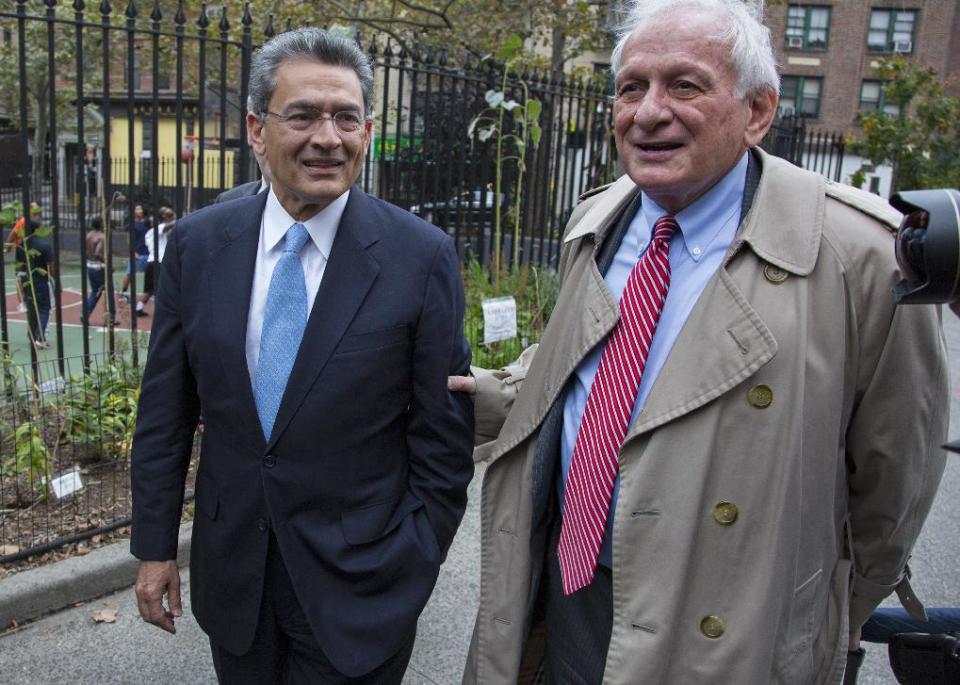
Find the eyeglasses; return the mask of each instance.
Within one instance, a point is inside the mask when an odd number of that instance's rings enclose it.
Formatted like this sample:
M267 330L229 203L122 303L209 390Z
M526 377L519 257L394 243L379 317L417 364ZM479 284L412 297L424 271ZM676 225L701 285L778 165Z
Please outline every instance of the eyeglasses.
M292 131L301 132L313 131L320 127L325 119L331 119L337 131L342 134L351 134L357 132L361 127L365 119L360 113L353 111L340 111L331 115L316 109L305 109L295 111L286 115L268 111L263 112L264 117L269 115L274 117Z

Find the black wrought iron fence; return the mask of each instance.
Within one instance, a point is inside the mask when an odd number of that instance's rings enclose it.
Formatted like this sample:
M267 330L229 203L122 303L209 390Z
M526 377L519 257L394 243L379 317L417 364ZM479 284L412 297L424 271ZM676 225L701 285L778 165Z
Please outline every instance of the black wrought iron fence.
M771 154L786 159L796 165L818 173L839 183L842 179L845 148L845 137L841 134L809 129L805 117L788 116L777 119L761 144L764 149Z
M0 374L0 547L19 556L126 523L130 512L126 480L127 442L112 433L134 417L112 415L115 397L103 394L108 387L129 400L125 377L116 378L118 358L138 377L141 323L132 305L119 304L117 318L101 314L77 317L89 295L85 237L91 216L104 216L114 231L104 299L112 301L134 252L135 204L143 205L147 223L158 224L160 206L171 206L179 216L211 202L220 191L258 176L244 127L250 61L256 45L274 35L272 17L229 16L226 4L211 12L205 5L178 3L175 12L161 12L161 2L95 3L28 0L0 0L0 59L5 70L17 73L12 87L0 90L0 204L40 204L44 223L52 227L54 287L51 351L27 345L29 365L13 365L27 354L10 336L26 328L17 318L15 293L8 291L10 263L0 259L0 347L7 355L6 374ZM442 50L409 53L380 37L356 35L375 65L374 136L360 179L363 189L422 216L451 234L466 265L469 308L466 325L479 361L491 367L508 361L539 336L555 296L556 280L533 267L556 265L563 227L581 192L612 180L617 172L608 80L553 79L536 72L513 74L506 81L506 98L539 101L542 138L527 150L525 174L518 187L517 164L503 163L501 197L496 198L494 142L468 138L469 122L488 105L486 94L503 86L502 68L490 62L453 63ZM516 339L482 344L482 298L488 296L482 269L492 261L496 204L502 206L504 226L519 218L519 234L504 230L503 255L517 253L523 269L514 275L518 301L518 334ZM772 152L837 178L843 142L812 137L802 121L780 121L763 145ZM49 484L76 466L84 487L77 493L56 498ZM115 335L113 326L101 329L103 315L130 334ZM138 284L134 277L126 294L135 302ZM117 356L123 340L132 341L129 354ZM514 133L512 116L505 117L506 133Z
M274 34L272 17L252 17L247 5L241 16L229 16L226 4L215 10L179 2L176 12L161 12L161 2L93 3L28 0L0 0L0 35L4 36L5 68L17 71L16 85L0 95L0 128L6 121L5 156L0 165L0 201L17 200L22 208L38 201L53 232L55 270L63 275L63 260L82 266L86 260L84 236L90 218L106 211L118 235L134 235L133 205L140 203L155 226L160 206L171 206L178 216L211 202L220 191L256 177L258 171L247 144L244 122L251 55L258 44ZM470 120L486 106L485 92L501 87L502 71L496 65L474 61L452 64L442 50L417 53L395 50L388 39L357 35L376 66L375 136L360 180L364 190L423 215L454 236L461 253L488 263L492 245L495 163L491 141L481 143L466 136ZM529 151L522 192L516 192L516 165L504 164L503 221L520 216L518 255L522 264L556 264L562 227L581 192L612 179L616 168L607 80L550 79L538 73L521 73L507 79L507 96L519 99L523 90L542 103L540 145ZM55 314L52 335L59 356L71 353L62 317ZM0 292L0 343L8 344L8 291ZM117 258L133 259L134 242L129 238ZM80 301L88 298L88 285L81 275L76 284ZM79 337L79 354L90 355L86 334ZM65 304L59 291L52 306L57 314ZM127 324L135 332L142 323L130 313ZM512 234L504 239L503 252L513 252ZM0 288L5 282L5 265L0 264ZM127 293L136 300L136 278ZM122 263L113 271L122 278ZM31 347L31 360L41 359Z
M134 367L129 354L102 354L40 363L38 376L34 365L4 365L5 392L0 403L0 563L11 562L122 527L130 524L129 456L140 389L140 369ZM195 458L186 485L191 492Z

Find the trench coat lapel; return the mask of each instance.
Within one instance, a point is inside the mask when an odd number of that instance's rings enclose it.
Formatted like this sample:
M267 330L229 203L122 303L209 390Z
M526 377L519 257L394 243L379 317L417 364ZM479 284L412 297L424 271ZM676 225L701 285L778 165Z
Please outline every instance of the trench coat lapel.
M230 219L218 228L220 235L211 242L208 272L210 299L206 304L214 329L220 331L217 337L219 357L224 368L224 375L231 387L232 397L237 398L242 415L237 424L250 427L251 435L263 440L246 359L246 340L247 324L262 215L268 193L262 193L237 203L238 207Z
M368 252L368 248L379 240L380 231L374 209L368 197L356 186L352 190L341 220L312 310L308 319L299 350L278 411L273 433L267 447L271 448L286 428L315 382L364 301L380 270L377 260Z
M624 213L637 196L637 188L628 177L622 177L606 193L602 204L594 205L566 237L565 243L583 238L587 241L578 254L572 257L580 265L572 267L577 272L576 283L565 283L560 300L555 307L524 383L542 389L539 393L523 393L524 401L515 405L506 420L489 459L495 460L537 429L566 386L568 380L585 356L611 332L619 318L618 305L608 289L595 259L597 246L602 245L608 232L617 231L617 220L631 221ZM590 250L585 256L583 250Z
M795 174L784 174L779 164L758 149L754 153L762 169L750 209L723 265L709 282L684 325L647 398L641 413L628 432L627 441L684 415L711 401L743 382L774 357L778 342L731 276L726 267L737 254L749 250L760 264L770 264L798 276L810 274L816 262L822 228L823 205L793 207L786 215L771 197L789 197L792 191L811 197L822 197L822 177L812 174L797 178Z
M639 416L628 432L626 441L695 410L743 382L774 357L777 350L777 341L726 270L722 267L707 285L683 327L643 406Z

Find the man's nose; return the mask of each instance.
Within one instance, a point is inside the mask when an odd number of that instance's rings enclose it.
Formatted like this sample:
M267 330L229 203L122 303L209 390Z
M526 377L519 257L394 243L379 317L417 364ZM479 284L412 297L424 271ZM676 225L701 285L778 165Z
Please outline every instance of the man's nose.
M646 130L650 130L670 121L673 116L668 97L662 90L651 88L638 103L634 112L633 120L636 125Z
M326 148L335 147L339 146L342 142L339 132L337 129L332 116L323 116L315 122L310 138L310 143Z

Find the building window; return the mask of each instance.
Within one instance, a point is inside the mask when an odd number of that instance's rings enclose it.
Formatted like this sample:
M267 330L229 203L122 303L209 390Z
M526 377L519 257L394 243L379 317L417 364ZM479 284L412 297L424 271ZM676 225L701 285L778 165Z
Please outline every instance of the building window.
M867 46L870 51L879 52L909 54L913 53L913 44L917 15L916 10L872 9L870 17Z
M822 77L808 77L784 76L781 80L781 94L779 104L779 116L803 116L811 118L818 118L819 114L822 88Z
M830 7L799 5L790 5L788 9L786 35L786 48L791 49L802 49L825 50L828 46L831 12Z
M864 112L875 111L882 111L887 114L894 117L899 116L899 107L894 103L888 103L885 96L884 89L885 82L877 80L864 80L862 84L859 107L860 111Z

